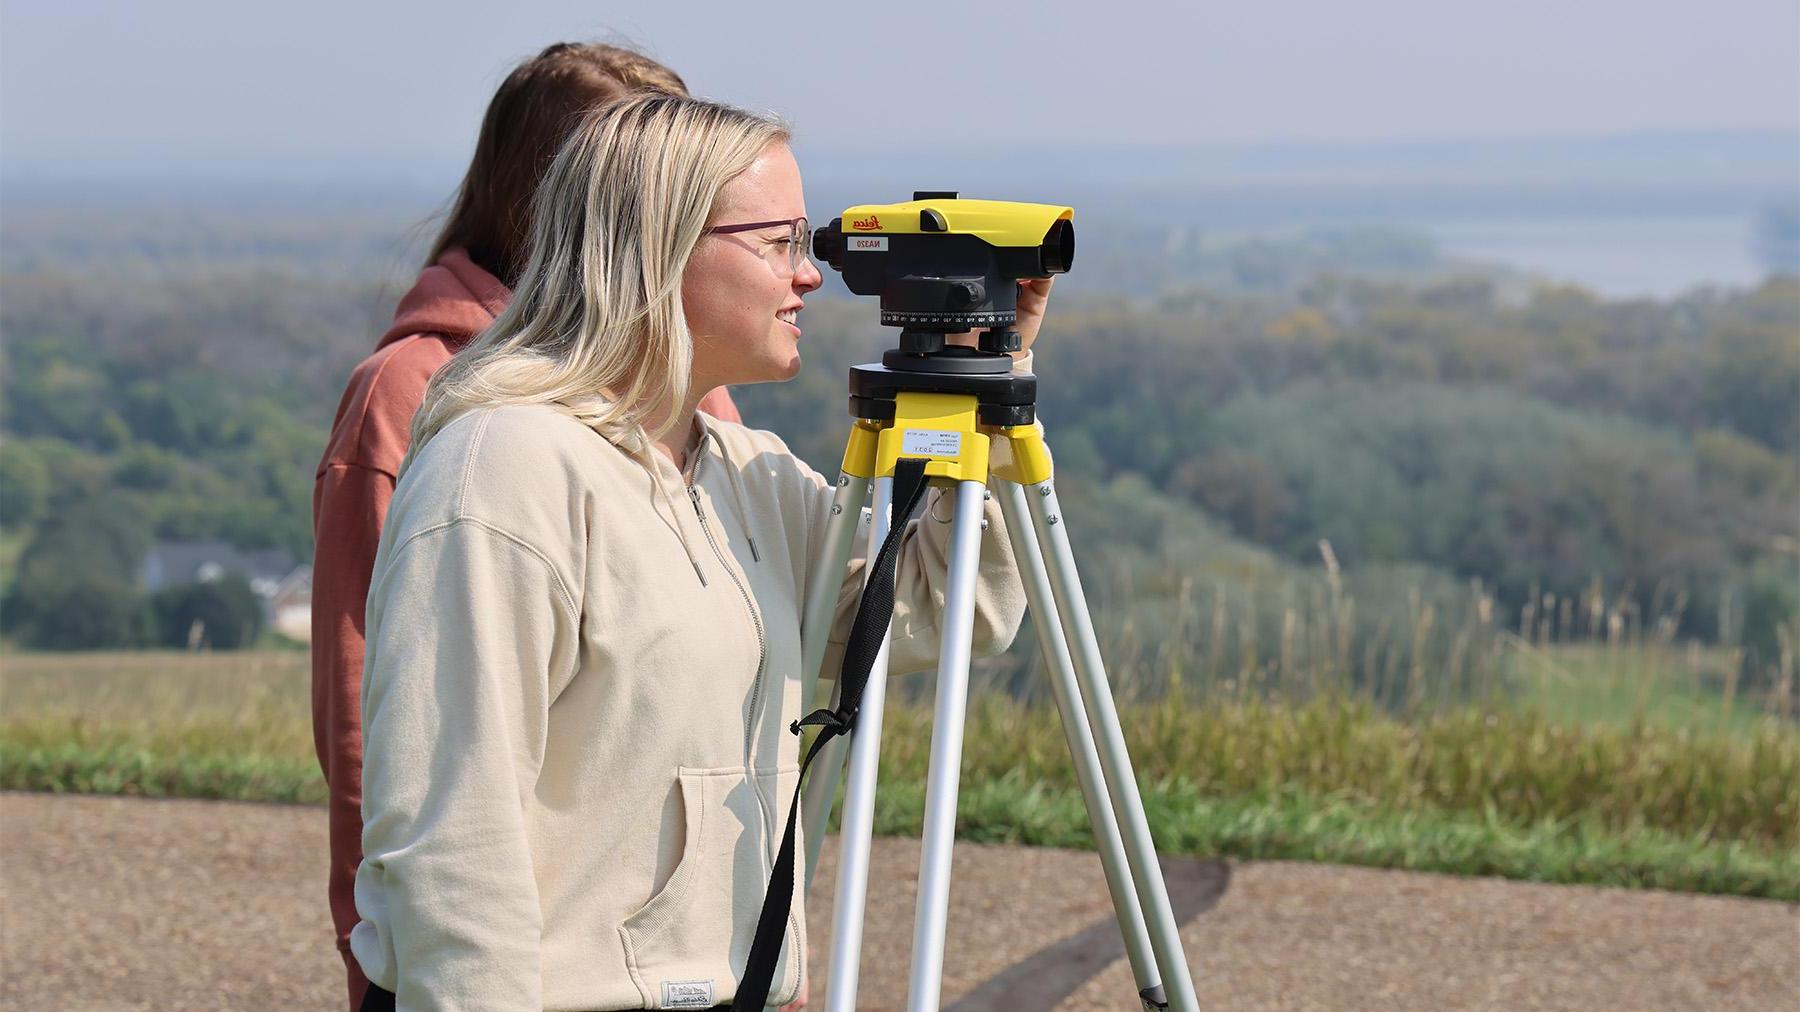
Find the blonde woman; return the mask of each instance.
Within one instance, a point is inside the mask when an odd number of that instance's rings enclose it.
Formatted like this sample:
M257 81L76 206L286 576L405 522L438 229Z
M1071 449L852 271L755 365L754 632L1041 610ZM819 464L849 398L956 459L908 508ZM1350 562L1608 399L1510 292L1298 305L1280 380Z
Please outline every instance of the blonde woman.
M787 380L800 369L798 311L822 278L809 259L802 182L781 124L716 104L665 94L628 99L586 118L551 165L536 199L528 260L506 311L430 382L378 550L367 615L363 837L352 948L369 979L403 1008L636 1009L728 1004L747 955L798 773L799 615L831 488L772 435L697 413L699 395L723 385ZM896 672L932 666L950 528L916 520L905 541L891 655ZM999 511L991 503L982 540L975 637L978 650L1002 650L1016 631L1024 604ZM792 1002L803 994L804 913L796 894L770 1003ZM1049 287L1022 290L1020 332L1029 349ZM853 573L840 594L839 639L860 582Z
M374 557L399 467L408 449L410 426L431 375L499 314L526 259L528 210L539 181L581 114L643 89L685 95L686 87L676 72L630 49L599 43L555 43L513 68L487 106L464 179L423 270L397 306L392 324L349 377L314 483L315 548L312 597L312 714L317 753L329 792L329 906L346 970L350 1010L359 1009L367 984L348 947L349 934L358 920L353 897L353 878L361 860L361 727L360 723L366 606ZM727 390L719 389L703 399L699 409L721 419L741 420Z

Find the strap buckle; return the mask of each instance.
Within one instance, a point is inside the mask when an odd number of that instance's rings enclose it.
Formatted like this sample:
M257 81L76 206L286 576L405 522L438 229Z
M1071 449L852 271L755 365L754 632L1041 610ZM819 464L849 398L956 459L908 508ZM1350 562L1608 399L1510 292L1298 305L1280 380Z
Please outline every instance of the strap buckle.
M846 734L853 730L855 719L854 713L841 713L836 710L827 708L818 710L790 724L790 731L797 736L801 734L802 726L818 726L823 729L822 736L832 736Z

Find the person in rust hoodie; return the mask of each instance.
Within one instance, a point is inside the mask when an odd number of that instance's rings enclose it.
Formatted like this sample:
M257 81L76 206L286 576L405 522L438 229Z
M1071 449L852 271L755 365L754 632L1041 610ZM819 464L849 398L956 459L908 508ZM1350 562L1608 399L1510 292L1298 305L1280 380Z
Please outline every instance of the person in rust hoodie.
M350 1008L360 1007L368 982L350 951L349 937L358 920L352 889L361 851L361 695L365 648L365 608L376 551L400 466L409 446L411 422L433 373L504 309L512 295L508 283L523 271L531 196L563 140L586 112L637 91L687 92L675 72L629 49L606 45L561 43L520 64L503 82L486 111L472 160L445 225L416 284L400 301L392 325L350 377L316 476L314 493L315 549L312 613L312 698L315 747L329 789L329 902L339 950L347 967ZM728 422L741 420L726 390L721 387L702 401L700 409Z

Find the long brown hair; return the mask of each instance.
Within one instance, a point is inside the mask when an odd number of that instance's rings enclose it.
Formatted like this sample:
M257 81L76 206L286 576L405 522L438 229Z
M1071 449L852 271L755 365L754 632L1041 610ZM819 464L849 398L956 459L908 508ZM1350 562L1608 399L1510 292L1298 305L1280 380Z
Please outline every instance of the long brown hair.
M722 190L772 145L787 142L789 130L778 121L720 104L667 94L639 93L591 113L579 123L545 174L531 214L527 260L510 303L497 319L433 376L413 420L410 462L442 426L465 411L496 405L555 403L629 452L642 455L665 430L645 431L653 417L671 426L689 391L693 341L682 307L682 278Z
M431 248L427 264L435 262L448 248L465 247L472 261L511 287L524 267L531 199L552 159L585 113L637 91L655 91L686 96L686 85L674 71L628 48L598 43L556 43L516 67L501 84L486 110L473 156L445 224Z

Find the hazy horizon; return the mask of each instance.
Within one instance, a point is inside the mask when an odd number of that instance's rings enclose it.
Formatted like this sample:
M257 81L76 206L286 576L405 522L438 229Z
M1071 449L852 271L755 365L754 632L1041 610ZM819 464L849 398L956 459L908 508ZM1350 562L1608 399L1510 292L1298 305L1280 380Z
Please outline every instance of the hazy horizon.
M178 0L149 7L112 3L29 6L0 4L0 171L16 178L389 179L435 182L459 172L492 87L515 61L553 40L607 38L634 43L682 73L695 93L782 115L794 124L801 150L859 165L897 152L944 169L1036 151L1338 152L1413 146L1475 152L1644 136L1787 135L1800 131L1800 6L1785 0L1723 0L1710 4L1605 0L1578 5L1528 0L1498 8L1455 9L1425 0L1378 0L1343 8L1272 5L1227 9L1129 1L1098 11L1072 0L1045 0L1023 13L934 2L911 5L902 17L883 7L815 4L768 9L627 2L606 7L556 0L495 14L472 3L411 0L371 8L330 0L278 15L247 5ZM1239 168L1271 169L1251 156ZM1800 142L1789 145L1800 175Z
M984 184L1026 165L1073 183L1107 182L1140 185L1257 185L1629 183L1651 185L1800 185L1800 127L1792 130L1648 131L1483 138L1408 138L1383 141L1111 146L1010 147L969 155L949 167L934 152L893 152L825 146L802 136L794 144L809 175L835 181L847 178L898 178L948 170ZM117 184L233 183L437 188L453 184L465 167L462 161L417 166L405 173L343 167L331 172L299 174L276 171L213 176L185 171L147 171L116 163L79 170L16 163L0 150L0 185L40 186L59 182Z
M114 229L150 229L193 211L235 227L268 214L417 233L445 204L464 170L483 109L500 77L521 58L558 39L600 39L630 43L679 71L696 94L782 115L791 125L815 217L855 203L903 199L918 188L1076 205L1092 250L1158 233L1224 235L1370 226L1429 234L1448 251L1582 281L1614 293L1674 292L1691 283L1750 284L1761 274L1750 249L1768 209L1800 204L1800 6L1789 0L1720 0L1714 3L1522 0L1502 8L1454 8L1427 0L1374 0L1351 7L1249 6L1229 9L1126 0L1098 9L1072 0L1042 0L1027 11L926 0L906 8L808 3L765 8L549 0L495 14L466 0L401 0L371 8L330 0L283 12L207 0L31 6L0 0L0 203L13 222L11 239L80 244L99 216Z

